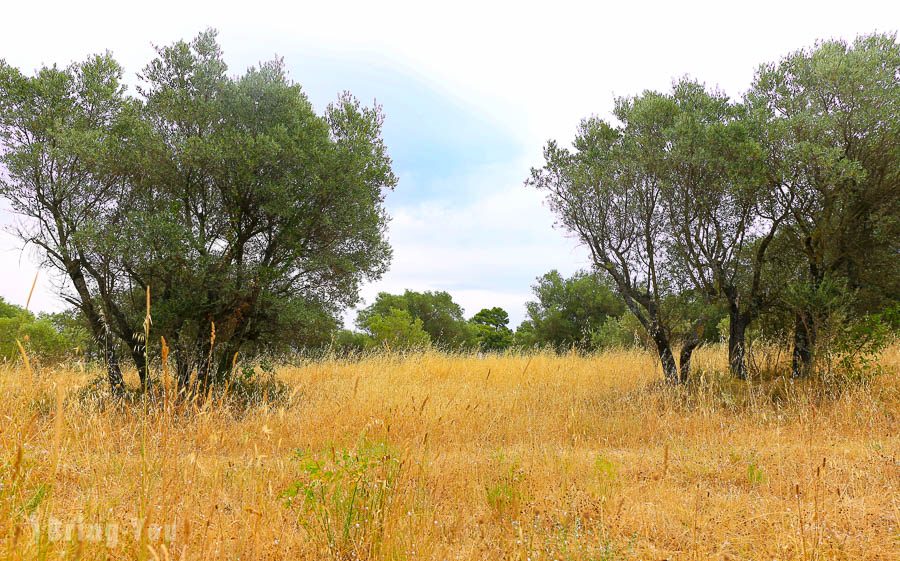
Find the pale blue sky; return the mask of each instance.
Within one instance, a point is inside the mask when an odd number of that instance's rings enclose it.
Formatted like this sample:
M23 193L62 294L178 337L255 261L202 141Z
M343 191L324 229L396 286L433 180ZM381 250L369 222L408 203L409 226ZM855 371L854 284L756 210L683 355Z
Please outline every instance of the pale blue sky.
M275 55L283 56L291 74L320 110L343 89L370 103L377 98L387 116L384 135L401 182L387 200L394 259L390 272L379 282L362 289L367 302L380 290L449 290L470 316L484 306L503 305L516 325L521 320L534 278L555 267L567 274L588 265L584 250L552 226L552 218L538 195L522 186L531 166L541 164L541 148L548 138L570 141L580 118L593 114L608 116L614 96L667 87L674 79L687 73L737 97L749 84L756 66L820 39L896 28L900 22L900 4L880 2L777 2L769 0L731 6L724 2L647 2L615 3L544 2L533 6L523 2L290 2L162 2L135 4L109 1L16 3L3 9L4 29L0 36L0 57L28 71L46 62L64 64L109 48L132 77L153 56L151 45L191 37L204 27L216 27L232 74ZM30 253L22 254L15 239L0 233L0 296L23 305L36 267ZM32 308L49 311L61 307L51 275L43 271ZM8 211L0 209L0 224L13 220Z

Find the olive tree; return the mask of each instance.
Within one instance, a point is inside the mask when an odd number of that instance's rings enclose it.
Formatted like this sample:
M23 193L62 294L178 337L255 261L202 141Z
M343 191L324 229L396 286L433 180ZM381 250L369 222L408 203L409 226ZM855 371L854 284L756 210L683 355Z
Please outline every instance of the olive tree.
M152 327L152 337L164 336L171 346L179 381L186 384L194 372L203 386L226 378L237 353L253 353L289 333L305 332L298 324L336 315L340 308L356 303L360 283L380 277L390 259L383 197L397 183L381 134L383 116L379 107L365 107L346 92L319 116L299 86L287 77L282 60L265 63L237 77L229 76L214 31L205 31L189 42L181 41L157 49L157 56L142 72L136 97L128 97L119 83L122 71L108 55L64 70L44 69L31 79L5 64L0 67L0 128L5 171L1 192L26 219L20 235L41 249L49 264L67 275L74 289L71 299L88 317L96 337L112 334L122 348L128 348L139 372L146 372L148 342L136 336ZM109 346L110 381L116 389L122 386L113 344ZM152 295L152 314L146 313L147 293Z
M900 47L894 34L874 34L849 42L833 40L791 54L777 62L760 66L747 98L750 105L767 119L768 131L765 145L770 166L781 176L781 186L791 194L792 202L785 223L782 245L794 254L793 284L785 304L794 311L793 374L800 377L808 373L814 357L822 296L836 285L844 286L854 299L857 314L877 312L900 299L900 220L900 68Z
M120 178L108 173L110 163L122 160L133 132L137 128L136 103L126 97L121 81L122 68L108 54L93 57L65 68L43 67L33 76L28 76L0 60L0 194L21 218L14 232L28 245L38 249L45 265L59 272L66 281L65 300L77 307L86 320L92 335L104 350L110 385L117 391L124 387L119 363L121 348L127 348L140 372L144 372L144 354L132 342L133 331L114 296L121 289L124 278L111 256L98 257L96 241L110 235L107 219L118 211L118 201L125 187Z
M671 257L667 249L668 216L664 204L664 130L671 125L674 114L673 104L664 95L648 92L634 99L621 99L616 102L615 115L622 125L615 127L598 118L585 119L581 124L571 150L551 141L544 150L545 166L539 169L533 169L528 184L543 191L560 224L579 239L589 250L595 267L608 274L627 307L647 331L655 346L666 379L672 382L684 381L685 377L680 374L672 350L672 331L666 315L665 302L673 292Z
M732 102L723 94L709 91L701 84L687 79L675 83L670 97L676 109L676 117L665 133L666 143L664 191L665 203L670 219L668 224L679 277L687 279L710 300L721 299L727 308L729 320L728 355L731 372L739 378L745 378L746 330L760 315L769 303L766 297L764 277L770 270L768 251L790 208L791 194L781 183L782 175L768 169L759 136L765 133L766 122L760 123L743 103Z

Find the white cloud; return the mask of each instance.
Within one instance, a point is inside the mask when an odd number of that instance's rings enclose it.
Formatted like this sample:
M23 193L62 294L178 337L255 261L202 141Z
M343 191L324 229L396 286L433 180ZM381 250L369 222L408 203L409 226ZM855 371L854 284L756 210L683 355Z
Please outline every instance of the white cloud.
M458 197L395 207L389 206L392 217L389 234L394 253L391 269L384 279L364 289L363 298L370 304L379 291L400 292L404 290L448 290L470 316L484 307L502 306L510 313L512 325L516 325L524 316L524 302L530 298L530 286L538 276L554 268L568 274L588 265L586 253L561 231L553 228L553 216L543 204L541 194L524 186L522 180L529 167L523 161L504 169L496 166L482 167L452 181L466 186L466 196L458 203ZM345 317L352 322L353 313L349 312Z
M7 205L0 201L0 297L22 306L26 304L32 285L37 274L37 282L28 307L34 311L56 311L65 308L58 295L59 291L49 271L40 272L37 263L37 256L33 248L23 250L22 243L6 231L15 225L16 219L9 210Z

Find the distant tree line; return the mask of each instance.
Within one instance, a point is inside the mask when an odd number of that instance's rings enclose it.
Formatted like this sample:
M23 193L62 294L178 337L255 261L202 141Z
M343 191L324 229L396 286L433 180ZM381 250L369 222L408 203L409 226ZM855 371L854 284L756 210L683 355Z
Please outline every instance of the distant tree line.
M407 290L402 294L380 293L372 304L358 312L355 331L341 330L335 335L333 347L343 351L362 351L385 348L399 350L430 347L453 352L491 352L541 350L589 353L613 348L644 347L649 342L643 327L629 310L611 282L602 273L580 271L567 278L554 270L538 278L532 288L534 299L526 303L526 317L514 331L510 326L509 314L500 307L484 308L466 320L462 307L454 301L448 292L419 292ZM711 318L707 330L697 335L699 342L711 343L720 340L719 325L728 314L722 307L707 311ZM680 319L673 318L673 325L681 321L680 336L689 328L685 319L692 311L673 302L672 313L681 315Z
M407 290L402 294L379 293L374 302L358 312L356 322L359 331L341 330L335 336L334 346L340 350L361 351L375 349L405 350L431 347L447 351L503 351L511 346L513 333L509 326L509 317L506 311L498 307L483 309L467 320L462 307L454 301L449 293L444 291L431 291L419 292Z

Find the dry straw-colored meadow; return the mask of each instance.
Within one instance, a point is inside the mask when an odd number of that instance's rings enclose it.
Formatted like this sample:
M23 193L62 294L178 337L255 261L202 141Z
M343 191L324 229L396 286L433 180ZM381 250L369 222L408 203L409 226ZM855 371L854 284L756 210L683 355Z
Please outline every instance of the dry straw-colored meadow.
M664 388L651 355L637 351L611 352L597 356L450 356L438 353L374 356L357 361L325 360L276 371L289 388L286 399L243 408L226 398L187 403L160 399L118 407L77 398L78 392L98 373L77 368L27 371L23 365L0 367L0 557L7 559L432 559L439 560L522 559L898 559L900 548L900 352L895 346L882 355L883 375L838 391L818 383L777 380L748 384L709 376L685 389ZM699 371L721 371L724 351L712 347L699 352L695 362Z

